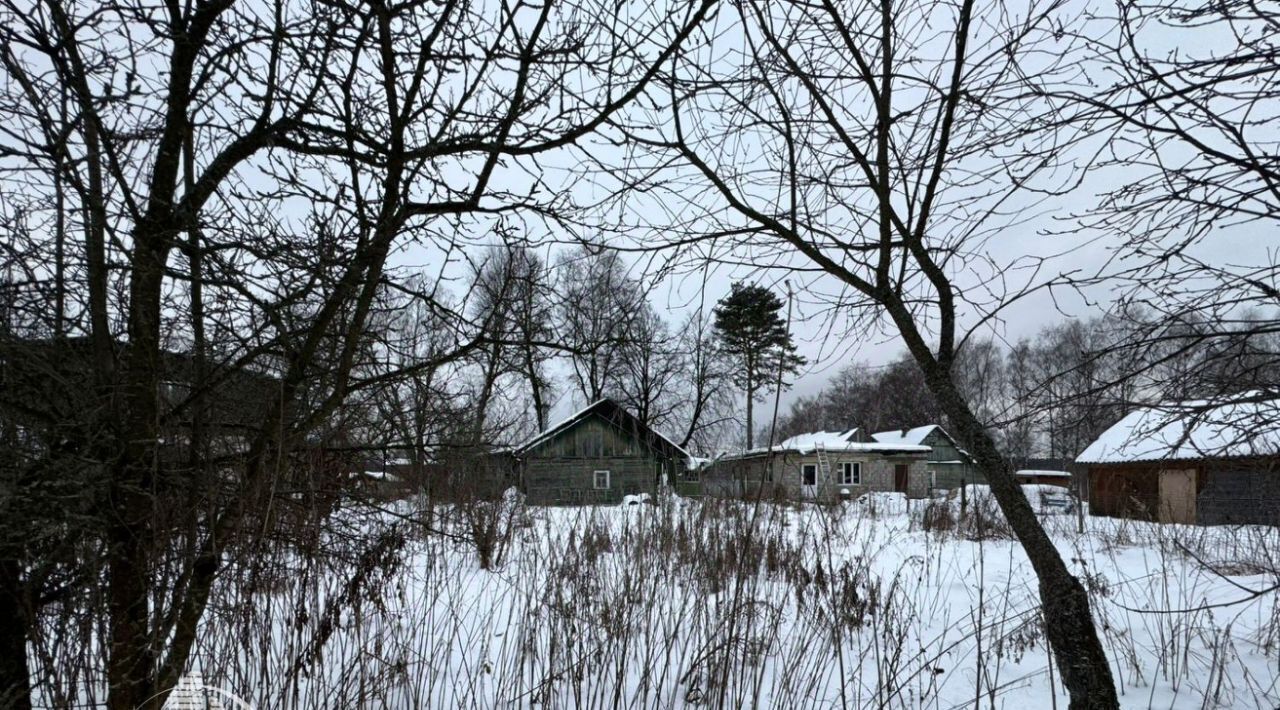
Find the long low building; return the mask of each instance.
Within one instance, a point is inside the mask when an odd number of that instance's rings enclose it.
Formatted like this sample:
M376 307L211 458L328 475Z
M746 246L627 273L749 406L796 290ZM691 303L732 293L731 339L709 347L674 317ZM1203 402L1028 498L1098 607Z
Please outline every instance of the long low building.
M1248 392L1226 398L1169 404L1134 410L1106 431L1077 457L1077 462L1088 467L1090 512L1095 515L1134 518L1184 524L1280 524L1280 399L1266 393Z
M721 455L702 472L703 489L708 495L737 496L761 496L833 501L845 496L855 497L870 491L898 491L917 498L927 496L931 483L929 464L930 447L925 445L858 441L858 431L854 429L843 432L818 432L793 436L771 447L758 448L739 453Z

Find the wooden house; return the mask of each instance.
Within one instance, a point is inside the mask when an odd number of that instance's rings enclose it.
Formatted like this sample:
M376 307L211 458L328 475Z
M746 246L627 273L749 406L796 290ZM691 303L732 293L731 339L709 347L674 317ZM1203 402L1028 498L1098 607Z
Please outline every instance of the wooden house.
M615 503L632 494L656 494L663 484L669 485L685 470L689 456L681 447L648 426L611 399L602 399L564 419L513 450L521 486L531 504L570 504Z
M928 495L931 477L926 463L930 450L928 446L860 441L855 429L844 432L818 432L791 437L774 446L721 456L712 462L703 472L703 490L705 494L733 497L758 495L830 502L846 497L853 498L874 491L906 493L909 497L920 498Z
M926 446L930 449L927 466L931 479L930 487L945 489L955 488L968 484L986 484L985 479L978 470L968 452L961 448L940 425L930 424L912 428L874 433L871 437L874 441L885 444Z
M1111 427L1079 455L1077 462L1088 467L1090 514L1188 524L1280 524L1280 399L1256 391L1227 398L1156 406L1135 410Z

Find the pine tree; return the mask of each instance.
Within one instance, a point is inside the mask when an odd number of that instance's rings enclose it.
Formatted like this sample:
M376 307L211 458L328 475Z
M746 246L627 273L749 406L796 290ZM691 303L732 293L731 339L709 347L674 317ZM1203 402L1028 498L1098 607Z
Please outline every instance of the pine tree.
M753 447L753 406L759 392L769 383L782 376L796 373L806 360L797 354L785 321L780 313L784 304L771 290L758 285L734 283L730 294L716 305L714 327L723 350L737 361L738 368L733 374L734 383L743 390L746 396L747 416L747 449Z

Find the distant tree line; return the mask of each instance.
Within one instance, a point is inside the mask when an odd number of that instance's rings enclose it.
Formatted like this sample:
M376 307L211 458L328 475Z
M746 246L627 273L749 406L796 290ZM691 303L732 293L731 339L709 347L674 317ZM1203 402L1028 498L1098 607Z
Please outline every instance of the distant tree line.
M1238 315L1238 331L1225 335L1223 325L1196 318L1155 322L1150 311L1136 311L1069 319L1007 345L990 339L971 340L960 350L952 368L958 387L1006 456L1015 459L1037 458L1072 459L1127 412L1138 406L1280 390L1280 335L1266 325L1277 320L1255 311ZM779 436L784 437L817 429L836 430L860 427L862 435L935 423L951 429L948 418L907 353L884 365L851 364L840 369L818 393L796 399L779 422Z

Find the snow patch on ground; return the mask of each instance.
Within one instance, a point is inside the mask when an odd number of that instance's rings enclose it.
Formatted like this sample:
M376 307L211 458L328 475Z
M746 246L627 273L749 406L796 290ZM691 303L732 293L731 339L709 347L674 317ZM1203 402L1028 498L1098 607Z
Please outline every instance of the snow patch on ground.
M582 508L530 508L500 569L481 571L468 545L440 536L414 536L402 568L375 600L340 608L322 648L300 673L290 663L309 652L326 605L305 595L311 584L328 584L339 598L345 579L287 578L270 591L237 591L259 616L238 626L228 617L209 615L201 631L197 664L207 678L265 708L416 707L662 708L699 706L948 708L955 707L1037 708L1066 707L1066 696L1051 662L1039 616L1037 582L1020 546L1006 539L975 540L922 528L917 512L930 502L874 493L848 505L831 506L666 499L659 505ZM1075 533L1075 516L1046 515L1042 518L1063 558L1089 590L1099 631L1125 708L1275 707L1280 704L1280 618L1274 593L1251 595L1277 583L1280 534L1269 528L1191 528L1088 517L1084 534ZM985 487L970 487L966 503L990 499Z

